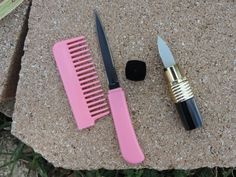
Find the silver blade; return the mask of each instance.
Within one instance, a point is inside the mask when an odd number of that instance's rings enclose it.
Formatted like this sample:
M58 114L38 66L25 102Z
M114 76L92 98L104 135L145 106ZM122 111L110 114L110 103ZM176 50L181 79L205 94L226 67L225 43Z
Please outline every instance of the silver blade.
M167 68L176 64L176 63L173 56L171 51L170 49L164 40L163 40L159 35L157 39L157 44L160 56L162 60L162 62L165 68Z

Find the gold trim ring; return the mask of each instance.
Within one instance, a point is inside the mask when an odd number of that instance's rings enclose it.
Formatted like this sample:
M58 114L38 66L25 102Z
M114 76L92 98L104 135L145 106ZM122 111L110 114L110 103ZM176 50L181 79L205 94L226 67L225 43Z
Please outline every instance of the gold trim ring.
M186 78L187 77L183 77L181 72L179 69L178 65L174 65L170 67L165 69L165 75L169 83L170 90L171 96L174 102L176 103L185 101L193 97L194 96L188 81Z

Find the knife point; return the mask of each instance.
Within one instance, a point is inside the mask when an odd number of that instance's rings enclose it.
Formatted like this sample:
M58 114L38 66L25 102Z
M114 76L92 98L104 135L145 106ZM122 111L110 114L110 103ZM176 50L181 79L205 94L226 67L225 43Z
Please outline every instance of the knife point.
M157 43L158 47L162 45L162 43L166 43L165 42L158 34L157 39Z
M98 10L94 9L94 17L95 15L96 24L97 24L99 20L99 16L97 11Z
M171 51L170 50L170 49L165 41L159 36L157 36L157 43L158 49L160 56L161 59L163 63L165 68L167 68L175 64L175 61Z

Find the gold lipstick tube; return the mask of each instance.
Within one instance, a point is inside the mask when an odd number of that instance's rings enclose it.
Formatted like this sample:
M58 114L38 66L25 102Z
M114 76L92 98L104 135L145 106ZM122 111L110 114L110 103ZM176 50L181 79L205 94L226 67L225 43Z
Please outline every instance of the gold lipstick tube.
M202 118L196 103L192 90L186 77L184 77L179 68L177 64L176 64L172 66L164 69L164 72L167 80L169 84L169 88L171 95L172 99L174 102L176 106L181 119L186 130L192 130L196 128L198 128L202 126Z

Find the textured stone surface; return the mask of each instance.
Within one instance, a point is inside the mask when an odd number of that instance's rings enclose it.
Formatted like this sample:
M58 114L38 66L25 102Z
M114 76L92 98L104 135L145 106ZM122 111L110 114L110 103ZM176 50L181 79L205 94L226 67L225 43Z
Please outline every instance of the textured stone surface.
M56 166L73 169L90 169L103 168L112 169L144 167L157 169L180 168L186 169L191 168L221 166L227 167L236 165L236 157L235 124L231 123L235 117L235 110L236 82L235 78L236 70L235 49L236 29L235 16L236 8L235 1L220 1L216 3L208 1L153 1L132 0L108 1L86 1L82 0L62 1L41 1L33 1L29 22L29 32L27 37L17 93L12 133L33 148ZM113 54L115 64L121 84L126 91L133 123L140 143L145 153L146 159L142 166L128 166L122 159L119 152L111 117L109 116L97 122L96 126L87 130L78 131L74 121L52 56L51 49L54 43L59 40L84 34L87 38L104 88L107 92L107 83L95 31L95 25L93 13L94 8L98 10L104 24ZM174 106L169 96L163 74L163 67L157 54L156 43L157 34L161 35L170 45L177 60L182 67L190 81L196 96L204 121L204 128L188 132L183 129ZM147 76L144 82L132 82L125 79L124 68L127 61L134 58L143 59L147 64Z
M12 106L8 107L9 102L14 102L14 100L18 78L17 76L19 71L20 60L22 53L20 49L22 43L21 38L26 13L29 3L26 1L18 7L12 13L1 20L0 21L0 77L0 111L8 115L9 117L9 111L12 112Z

